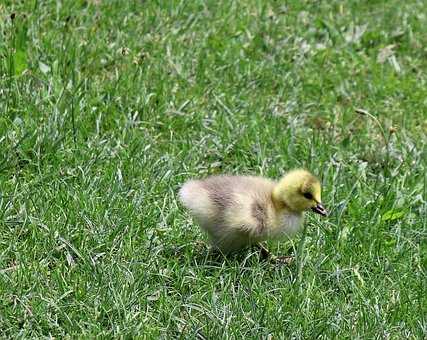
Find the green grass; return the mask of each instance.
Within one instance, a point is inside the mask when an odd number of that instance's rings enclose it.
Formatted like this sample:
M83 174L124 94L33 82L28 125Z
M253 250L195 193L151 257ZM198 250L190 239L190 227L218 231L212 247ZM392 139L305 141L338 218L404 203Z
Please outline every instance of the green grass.
M198 1L8 1L0 3L0 306L0 326L2 337L118 336L152 338L316 338L423 338L427 337L427 228L426 224L427 118L427 8L424 1ZM309 215L303 254L292 266L278 266L262 261L250 250L226 259L210 257L205 237L177 201L176 192L186 179L219 173L256 174L276 178L293 167L307 167L322 178L324 202L332 212L326 220ZM294 241L268 244L275 254L297 253L301 238ZM380 63L377 56L392 44L391 55ZM366 110L370 115L358 114L357 109Z

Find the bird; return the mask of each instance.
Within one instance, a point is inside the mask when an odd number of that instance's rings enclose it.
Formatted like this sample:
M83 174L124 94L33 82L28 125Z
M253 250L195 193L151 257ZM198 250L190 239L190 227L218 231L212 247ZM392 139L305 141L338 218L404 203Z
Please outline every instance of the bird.
M185 208L187 208L196 222L207 234L214 248L225 254L231 253L253 245L258 245L269 239L292 238L302 230L305 211L310 210L323 216L327 216L327 211L321 202L321 185L316 176L304 169L296 169L288 172L278 181L262 177L250 176L216 175L201 179L190 180L183 184L178 193L179 199Z

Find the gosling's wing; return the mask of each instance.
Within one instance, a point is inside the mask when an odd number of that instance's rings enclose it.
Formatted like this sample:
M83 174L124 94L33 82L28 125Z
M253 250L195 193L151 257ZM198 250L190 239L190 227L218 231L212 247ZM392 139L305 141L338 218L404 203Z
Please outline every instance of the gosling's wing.
M225 212L227 224L233 227L234 229L244 233L251 239L256 240L261 240L266 233L270 222L273 209L271 198L272 191L274 186L274 182L258 177L246 177L242 179L243 188L234 194L234 205L232 206Z
M201 181L191 181L186 183L180 191L180 200L191 212L203 229L208 232L214 244L223 250L237 249L259 237L265 232L270 202L271 193L273 185L271 181L256 177L222 176L214 176Z
M256 177L240 177L234 179L236 182L234 186L235 190L232 194L231 204L222 211L223 224L224 228L219 227L220 232L216 234L215 245L225 252L233 251L254 243L264 240L268 234L268 230L273 207L272 206L271 195L274 185L271 181ZM215 230L219 230L217 225Z

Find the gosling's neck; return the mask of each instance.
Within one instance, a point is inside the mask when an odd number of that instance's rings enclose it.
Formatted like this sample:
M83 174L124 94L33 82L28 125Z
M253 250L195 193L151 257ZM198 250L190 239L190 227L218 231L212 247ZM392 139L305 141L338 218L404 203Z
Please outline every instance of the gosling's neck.
M273 204L275 210L277 214L281 214L289 212L293 212L292 211L286 203L286 202L278 198L279 195L277 191L273 190L271 197Z
M283 197L283 186L280 186L276 185L273 189L271 196L272 201L276 212L278 214L288 213L297 215L301 215L304 213L301 211L295 211L292 209L290 207L283 199L279 199L279 197Z

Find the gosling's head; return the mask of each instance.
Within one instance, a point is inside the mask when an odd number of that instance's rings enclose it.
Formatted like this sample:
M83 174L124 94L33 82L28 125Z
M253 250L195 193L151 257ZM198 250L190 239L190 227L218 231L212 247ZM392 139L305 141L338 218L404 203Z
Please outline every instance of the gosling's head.
M295 212L302 212L310 209L323 216L327 216L327 212L321 202L321 186L319 180L309 172L303 169L299 169L288 172L278 183L274 189L273 194L273 199L276 205L280 207L281 206Z

